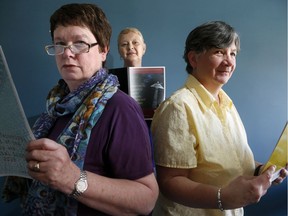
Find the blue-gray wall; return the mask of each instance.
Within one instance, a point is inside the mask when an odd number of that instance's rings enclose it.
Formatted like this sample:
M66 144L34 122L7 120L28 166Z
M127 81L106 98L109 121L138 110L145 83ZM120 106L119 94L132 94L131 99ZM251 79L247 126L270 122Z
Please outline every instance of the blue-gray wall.
M142 0L96 0L91 2L97 3L106 13L113 28L113 33L108 63L108 67L121 67L122 63L117 52L116 39L119 32L123 27L134 26L141 30L147 44L147 51L145 55L143 64L147 66L156 65L166 66L167 96L182 85L186 77L185 66L182 56L186 37L192 28L208 20L223 20L234 26L241 36L241 51L238 57L237 68L230 82L226 85L225 89L236 105L245 125L251 147L254 152L256 160L264 162L269 156L287 119L287 0L281 0L181 0ZM73 1L26 0L1 0L0 7L0 43L5 53L10 69L27 117L31 118L41 112L44 108L45 100L48 90L55 84L59 77L53 58L46 55L44 51L44 45L51 43L49 32L49 18L52 12L63 4L69 3ZM246 215L281 216L287 215L287 179L282 185L271 188L266 196L262 198L260 203L246 208ZM4 204L0 202L1 215L15 215L18 211L16 203ZM0 178L0 187L4 179Z

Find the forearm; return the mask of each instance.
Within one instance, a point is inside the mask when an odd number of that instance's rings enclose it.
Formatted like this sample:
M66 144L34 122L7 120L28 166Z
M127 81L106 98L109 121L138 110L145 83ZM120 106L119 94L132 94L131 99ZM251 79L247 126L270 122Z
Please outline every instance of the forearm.
M154 174L152 174L136 181L125 180L117 179L112 179L93 174L94 173L88 173L88 189L77 200L90 207L112 215L142 215L149 214L152 210L155 204L158 194L158 188L154 178Z
M173 201L189 207L196 208L216 209L222 207L219 204L220 200L223 208L224 209L233 209L243 207L249 204L258 202L262 196L266 193L271 184L270 179L271 174L276 170L273 167L263 174L257 177L251 176L239 176L234 179L227 185L221 189L220 197L218 199L218 193L219 187L196 182L191 180L189 177L191 174L191 170L185 169L167 168L165 167L157 166L157 176L160 190L164 196Z
M173 201L189 207L196 208L207 208L214 209L218 208L217 201L217 192L219 188L214 186L199 183L192 181L184 176L178 176L171 179L165 183L165 185L160 186L161 192L169 199Z
M222 188L219 199L218 198L218 191L220 187L194 182L186 177L180 176L173 177L166 181L159 184L161 192L169 199L180 204L190 207L195 208L216 209L220 209L220 207L224 209L233 209L243 207L249 204L254 203L259 201L261 197L265 194L267 189L270 185L269 184L269 179L267 179L266 174L258 178L249 176L246 177L240 176L233 180L229 185ZM219 205L219 201L221 201L221 206Z
M114 215L144 215L150 213L154 207L158 194L158 186L155 177L153 173L142 178L134 180L129 180L113 179L87 172L88 189L78 197L78 201L94 209ZM56 143L49 139L39 139L32 142L28 145L26 159L28 163L29 173L31 177L54 189L69 195L74 191L75 186L75 182L79 180L80 174L80 170L71 160L65 147ZM35 171L34 167L37 161L39 164L39 170Z

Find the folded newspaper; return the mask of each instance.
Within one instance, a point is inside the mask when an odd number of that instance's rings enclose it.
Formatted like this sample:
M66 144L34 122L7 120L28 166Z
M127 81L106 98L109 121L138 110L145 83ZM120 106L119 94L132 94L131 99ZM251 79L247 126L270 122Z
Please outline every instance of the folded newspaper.
M28 174L27 169L27 164L25 160L25 150L26 146L29 141L35 139L29 125L28 121L26 117L11 75L1 45L0 47L0 115L0 176L18 176L22 177L31 178Z

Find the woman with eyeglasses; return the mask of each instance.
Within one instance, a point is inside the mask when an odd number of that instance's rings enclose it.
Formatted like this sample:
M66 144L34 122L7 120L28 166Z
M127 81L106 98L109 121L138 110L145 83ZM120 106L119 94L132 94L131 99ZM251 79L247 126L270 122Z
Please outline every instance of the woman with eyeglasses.
M118 89L118 78L106 72L104 66L109 48L111 33L111 27L103 11L94 4L69 4L61 7L54 12L50 19L50 25L52 44L45 47L47 54L55 57L57 67L62 78L54 88L49 92L46 103L46 110L36 122L33 128L36 139L28 144L26 157L29 173L33 180L29 183L28 192L23 198L23 215L147 215L151 213L158 195L158 186L154 175L149 136L148 130L140 107L134 100Z

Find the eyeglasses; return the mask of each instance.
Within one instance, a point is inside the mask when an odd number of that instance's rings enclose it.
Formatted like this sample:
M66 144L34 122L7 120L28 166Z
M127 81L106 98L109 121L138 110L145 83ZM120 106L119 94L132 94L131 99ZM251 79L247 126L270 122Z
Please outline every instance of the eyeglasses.
M88 53L91 47L95 46L99 43L98 42L90 44L89 44L85 42L80 42L82 43L76 43L69 45L49 45L45 46L45 49L48 55L59 55L63 54L66 48L69 48L72 53L75 54Z

